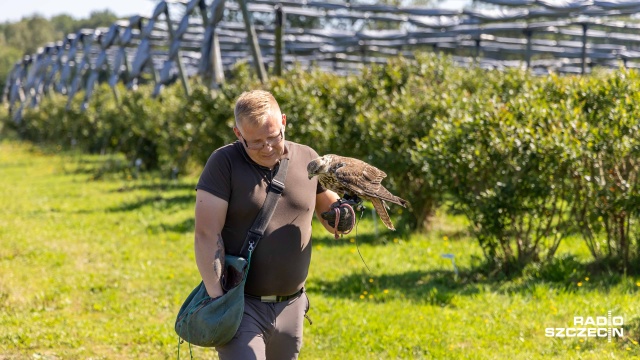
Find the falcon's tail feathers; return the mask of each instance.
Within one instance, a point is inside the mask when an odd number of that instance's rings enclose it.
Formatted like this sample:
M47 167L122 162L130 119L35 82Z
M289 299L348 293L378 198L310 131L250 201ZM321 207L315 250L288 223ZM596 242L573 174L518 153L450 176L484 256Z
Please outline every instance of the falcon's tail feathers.
M377 190L366 194L372 197L378 197L385 201L386 201L405 207L410 203L406 200L394 195L385 188L383 186L379 186Z
M395 228L392 223L390 218L385 208L385 206L384 202L380 199L376 198L372 198L371 201L378 215L386 227L391 230L395 230Z
M391 194L392 199L385 199L385 200L398 205L402 206L406 208L409 203L408 201L397 196Z

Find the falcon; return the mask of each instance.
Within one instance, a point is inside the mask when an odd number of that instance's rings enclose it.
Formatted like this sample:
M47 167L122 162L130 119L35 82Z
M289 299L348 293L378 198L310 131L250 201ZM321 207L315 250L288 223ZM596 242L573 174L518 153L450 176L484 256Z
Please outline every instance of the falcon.
M313 160L307 165L309 179L318 176L319 183L325 188L343 195L344 200L352 200L358 203L362 202L361 198L371 201L378 215L387 228L391 230L395 229L386 210L388 207L385 202L389 202L406 207L408 202L390 193L380 182L387 176L385 172L361 160L332 154L328 154Z

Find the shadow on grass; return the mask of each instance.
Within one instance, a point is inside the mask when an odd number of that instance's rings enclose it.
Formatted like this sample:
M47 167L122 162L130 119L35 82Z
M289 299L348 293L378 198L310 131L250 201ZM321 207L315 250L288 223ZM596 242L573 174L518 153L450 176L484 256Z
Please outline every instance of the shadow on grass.
M326 232L324 236L314 236L312 241L320 243L320 241L324 247L332 247L353 246L356 241L360 245L364 244L373 245L384 245L392 242L395 237L394 234L388 233L376 234L368 232L364 233L359 233L357 236L353 235L347 235L336 239L330 233ZM318 223L313 225L320 227L322 226Z
M462 284L456 284L453 273L442 270L432 270L430 271L411 271L400 274L386 274L377 276L366 273L350 274L336 281L312 281L307 284L307 290L312 293L317 292L336 297L356 299L362 297L366 298L372 296L374 300L381 301L390 296L395 298L400 297L409 301L442 306L450 305L452 299L456 294L467 295L472 295L479 292L478 288L466 286Z
M631 341L640 342L640 317L636 317L632 319L625 319L625 322L623 326L624 330L624 336L625 340Z
M443 237L445 236L451 241L459 241L468 239L471 235L469 231L465 229L461 230L437 230L437 234Z
M193 217L180 222L173 224L159 223L161 224L152 225L147 228L152 232L150 233L156 234L164 232L173 232L182 234L189 233L194 233L195 229L195 220Z
M493 292L501 294L519 294L540 296L549 290L566 293L600 291L605 292L616 286L621 286L623 291L629 293L640 293L640 286L631 278L616 272L612 268L598 267L592 263L581 263L572 256L565 256L545 264L531 265L516 274L508 275L495 270L483 263L467 269L460 269L457 275L453 271L439 270L413 271L397 274L373 275L365 272L349 274L335 281L326 281L320 280L310 281L307 285L309 291L322 293L331 296L356 299L360 297L373 295L373 300L382 301L391 294L413 302L442 306L454 306L452 299L456 296L471 296L483 292Z
M88 158L80 154L72 155L76 158L68 164L63 165L63 171L68 174L90 175L92 180L98 180L107 175L118 175L124 177L133 173L133 166L125 159L117 155L104 155L99 158Z
M179 183L175 181L171 180L162 181L148 184L137 184L127 185L111 191L114 192L126 192L142 190L151 191L163 191L186 190L184 191L192 190L195 198L195 184L189 184Z
M182 208L193 207L195 203L195 192L194 194L169 197L155 196L147 197L137 201L123 204L118 206L106 209L107 212L125 212L138 210L147 206L151 206L161 210L167 210L171 208L178 207Z

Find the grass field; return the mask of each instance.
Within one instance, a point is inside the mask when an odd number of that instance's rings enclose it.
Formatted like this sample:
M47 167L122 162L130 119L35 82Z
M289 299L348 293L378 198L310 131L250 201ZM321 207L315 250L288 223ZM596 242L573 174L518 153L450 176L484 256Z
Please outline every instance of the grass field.
M185 297L199 281L193 253L193 208L197 175L169 181L149 175L136 176L119 157L103 157L68 153L60 155L5 139L0 145L0 359L176 359L178 340L173 328L176 313ZM481 254L476 242L466 234L465 219L439 213L430 234L405 237L381 230L377 237L368 212L358 227L358 247L371 272L367 270L358 253L353 234L337 241L314 226L313 258L307 287L311 302L312 326L306 324L301 359L620 359L640 357L640 277L588 273L584 264L590 258L578 237L562 244L558 262L543 268L532 267L515 279L483 276L473 270L479 266ZM624 318L624 336L608 342L606 338L554 338L544 336L547 327L572 327L574 316L606 316L608 311ZM196 359L216 359L213 349L192 348ZM441 255L454 253L459 275L454 272L451 260ZM189 346L181 345L181 357L189 358Z

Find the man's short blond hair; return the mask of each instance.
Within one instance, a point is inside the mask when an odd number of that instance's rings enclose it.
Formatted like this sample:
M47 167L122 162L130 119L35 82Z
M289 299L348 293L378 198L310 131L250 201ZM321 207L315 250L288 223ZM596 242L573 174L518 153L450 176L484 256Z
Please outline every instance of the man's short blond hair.
M236 101L234 113L236 125L245 124L254 127L262 126L269 118L272 114L276 114L280 111L279 106L276 100L270 92L262 90L251 90L253 91L243 92Z

